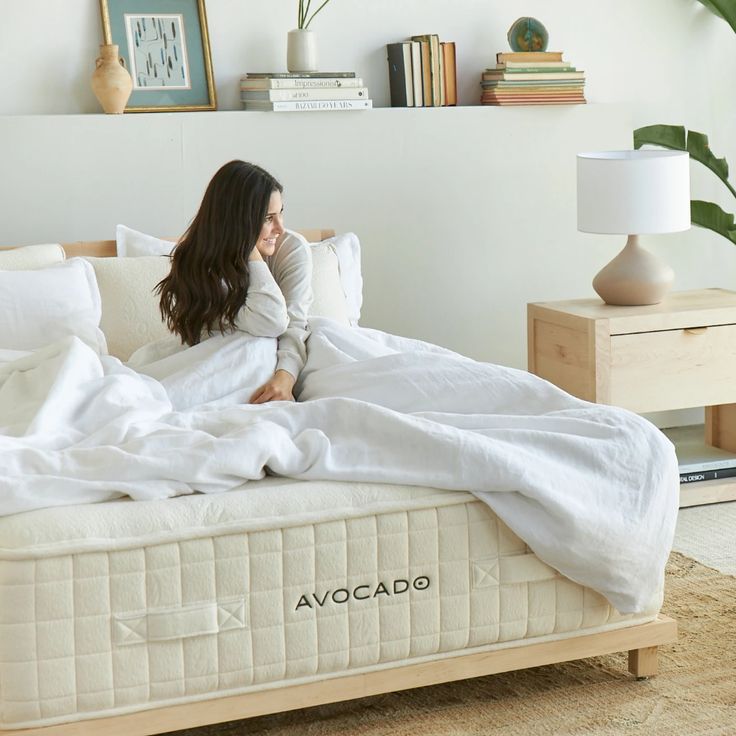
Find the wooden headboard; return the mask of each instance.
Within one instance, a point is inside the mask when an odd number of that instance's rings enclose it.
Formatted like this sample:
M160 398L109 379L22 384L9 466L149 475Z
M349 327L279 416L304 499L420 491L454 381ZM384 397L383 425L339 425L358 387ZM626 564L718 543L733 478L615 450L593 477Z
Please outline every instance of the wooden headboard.
M104 240L102 241L80 241L62 244L68 258L69 257L79 256L98 257L109 257L116 256L116 240ZM334 229L299 229L295 231L306 237L308 242L319 242L335 235ZM176 238L165 238L173 241Z
M92 258L104 258L117 255L117 248L114 240L78 240L73 243L62 243L61 246L69 259L75 256L88 256ZM333 236L336 232L328 228L307 228L303 230L296 230L299 234L304 236L310 243L317 243ZM0 245L0 250L8 250L24 247L19 245ZM163 238L173 242L177 238Z

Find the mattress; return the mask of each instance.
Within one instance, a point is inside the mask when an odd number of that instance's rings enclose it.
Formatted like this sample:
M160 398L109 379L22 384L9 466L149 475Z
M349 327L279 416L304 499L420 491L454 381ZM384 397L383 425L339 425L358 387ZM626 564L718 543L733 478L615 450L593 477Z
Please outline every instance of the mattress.
M622 616L600 595L565 578L534 555L487 506L466 493L415 487L266 478L230 493L181 497L147 502L122 501L44 509L0 519L0 728L22 728L117 714L448 657L631 625L653 619L661 604L662 591L653 591L651 611L635 616Z

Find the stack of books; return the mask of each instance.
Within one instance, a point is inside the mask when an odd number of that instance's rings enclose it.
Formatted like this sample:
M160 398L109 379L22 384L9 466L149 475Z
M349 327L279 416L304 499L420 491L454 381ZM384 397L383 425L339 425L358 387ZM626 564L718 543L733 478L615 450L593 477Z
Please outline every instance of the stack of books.
M481 84L482 90L481 105L537 105L560 104L582 104L586 102L584 95L585 73L562 59L562 52L502 52L497 54L497 63L495 67L486 69L482 74Z
M455 42L441 42L437 34L414 35L407 41L387 44L387 56L391 103L391 107L428 107L457 105L456 59Z
M668 428L662 430L675 446L678 462L681 483L689 483L710 480L719 480L736 477L736 455L720 448L708 445L704 441L705 431L703 425L693 425L681 427Z
M313 111L336 110L362 110L372 108L372 101L369 97L368 89L354 72L253 73L242 75L240 82L240 97L245 109L255 111Z

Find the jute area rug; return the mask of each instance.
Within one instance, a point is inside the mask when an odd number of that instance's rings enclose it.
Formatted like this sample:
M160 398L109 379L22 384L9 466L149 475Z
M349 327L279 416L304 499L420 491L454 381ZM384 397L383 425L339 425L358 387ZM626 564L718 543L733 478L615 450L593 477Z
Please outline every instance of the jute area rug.
M178 736L414 736L466 736L533 736L544 734L586 736L684 736L709 735L736 736L736 578L724 575L677 553L672 553L667 570L666 598L663 611L679 621L678 644L659 648L660 675L639 683L628 674L625 653L473 679L285 713L176 732Z

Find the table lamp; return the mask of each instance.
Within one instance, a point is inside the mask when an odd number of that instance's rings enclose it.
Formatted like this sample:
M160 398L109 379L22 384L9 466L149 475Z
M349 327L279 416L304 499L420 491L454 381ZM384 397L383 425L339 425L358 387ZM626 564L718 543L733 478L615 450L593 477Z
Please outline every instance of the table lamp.
M689 229L691 223L690 210L689 154L685 152L658 150L625 150L581 153L577 155L577 222L579 231L603 234L625 234L628 239L622 251L594 277L593 288L606 303L616 305L646 305L659 303L670 288L674 277L672 269L660 259L639 245L639 235L683 231Z

